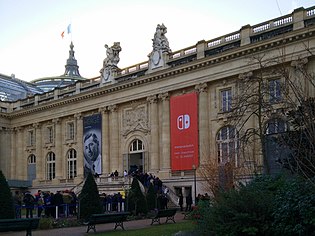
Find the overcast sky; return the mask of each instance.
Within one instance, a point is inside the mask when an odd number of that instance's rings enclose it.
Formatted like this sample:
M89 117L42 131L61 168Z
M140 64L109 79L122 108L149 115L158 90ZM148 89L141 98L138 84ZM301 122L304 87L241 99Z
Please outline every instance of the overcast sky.
M166 36L169 41L170 48L174 51L194 45L202 39L208 40L237 31L243 26L248 24L253 25L291 13L295 8L302 7L307 8L315 5L314 0L196 0L158 0L154 1L148 0L0 0L0 73L7 75L15 74L17 78L28 81L46 77L63 75L65 68L66 60L69 54L69 46L72 39L74 46L76 60L77 59L81 76L88 78L99 76L103 60L106 56L105 44L112 46L113 42L120 42L122 49L118 66L122 69L148 60L147 56L152 50L152 40L157 24L164 23L168 32ZM63 40L61 34L71 22L72 34L65 33Z

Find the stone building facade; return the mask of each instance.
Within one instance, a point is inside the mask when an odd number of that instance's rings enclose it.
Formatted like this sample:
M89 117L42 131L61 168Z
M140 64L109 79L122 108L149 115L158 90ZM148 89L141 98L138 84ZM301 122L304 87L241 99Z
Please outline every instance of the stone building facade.
M0 167L12 186L27 186L31 189L48 189L53 191L57 189L73 188L80 185L84 178L84 147L83 143L84 133L84 118L100 114L102 167L98 185L105 190L107 185L112 184L107 176L116 169L122 177L123 171L133 165L162 179L165 186L176 192L180 191L196 193L208 192L203 185L204 181L200 173L202 165L211 159L222 163L225 150L219 137L223 128L229 127L230 109L233 98L239 91L236 85L241 77L249 73L257 73L261 68L253 58L263 55L264 61L281 58L281 64L270 64L264 68L268 70L274 67L285 66L293 73L295 63L307 59L304 64L309 72L315 73L315 7L307 9L299 8L291 14L253 26L246 25L238 31L208 41L202 40L195 45L175 52L171 51L166 38L164 25L160 25L153 41L153 49L149 56L149 60L131 67L119 69L115 63L105 60L100 77L77 82L64 88L60 88L13 102L0 102L1 109L0 118ZM182 169L174 168L172 130L172 98L184 96L188 94L196 94L197 122L197 156L193 156L192 166ZM257 145L252 145L250 152L256 159L259 166L263 165ZM314 87L305 84L305 91L310 97L315 95ZM281 75L270 73L267 80L281 79ZM246 125L258 126L254 119ZM237 166L244 165L240 157ZM237 176L241 179L249 176ZM117 53L113 58L117 61Z

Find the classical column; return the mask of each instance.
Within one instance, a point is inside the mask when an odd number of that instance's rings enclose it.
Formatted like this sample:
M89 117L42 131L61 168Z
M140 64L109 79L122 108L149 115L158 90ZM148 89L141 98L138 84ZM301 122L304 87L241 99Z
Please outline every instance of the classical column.
M45 158L43 155L42 150L42 134L41 125L38 123L34 123L33 126L35 129L36 135L35 133L36 147L36 179L38 180L42 180L44 179L45 163Z
M55 129L55 135L54 139L55 143L55 148L56 166L56 179L61 179L65 177L63 176L64 170L64 158L62 154L62 137L61 124L61 120L57 118L53 120L54 125Z
M209 147L210 147L209 136L209 120L208 113L209 115L208 108L208 94L207 92L208 88L206 83L202 83L195 86L195 89L198 91L199 95L199 149L200 163L205 163L206 161L210 156L210 152Z
M80 180L84 178L84 174L83 170L84 166L83 145L83 120L82 115L81 113L77 113L73 116L76 118L76 140L77 146L76 144L77 160L77 178Z
M16 153L16 162L12 164L15 165L17 165L15 175L17 179L23 179L23 169L26 168L25 165L24 161L25 159L23 149L23 129L20 127L17 128L17 132Z
M99 109L99 112L101 112L102 118L102 142L101 146L102 154L102 173L105 177L106 176L111 172L110 167L110 158L109 142L110 138L109 125L109 112L107 108L105 107L103 107Z
M162 101L162 150L162 169L166 170L171 168L170 167L170 110L169 95L168 92L161 94L159 94L159 97Z
M10 178L13 179L17 179L17 163L16 165L18 159L17 158L17 141L16 143L17 138L18 128L15 128L10 130L11 134L11 150L10 171Z
M150 134L150 162L151 166L149 168L150 170L155 171L159 169L159 160L158 156L159 152L159 147L158 142L159 144L158 125L158 112L157 97L156 95L152 95L147 98L148 103L149 101L150 107L150 127L151 125Z
M1 142L0 149L0 154L2 158L0 158L0 168L5 176L7 176L7 178L10 178L12 172L11 171L11 165L15 165L13 158L11 154L12 144L12 139L11 137L13 133L10 128L4 127L0 127L0 144Z
M119 152L118 147L119 149L119 145L118 140L119 142L118 135L118 116L117 105L112 105L108 107L108 108L110 112L110 137L109 141L110 141L109 149L110 157L110 170L111 172L117 170L120 172L122 172L122 163L121 166L121 171L119 168Z

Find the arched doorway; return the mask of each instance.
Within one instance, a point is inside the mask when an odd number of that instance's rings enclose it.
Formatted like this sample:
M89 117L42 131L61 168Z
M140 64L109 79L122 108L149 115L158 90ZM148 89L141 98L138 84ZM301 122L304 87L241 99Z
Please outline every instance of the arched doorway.
M137 171L142 172L147 172L148 170L148 159L145 150L143 142L139 139L134 139L130 144L129 146L128 153L124 158L124 169L128 171L129 174L133 174L132 173Z

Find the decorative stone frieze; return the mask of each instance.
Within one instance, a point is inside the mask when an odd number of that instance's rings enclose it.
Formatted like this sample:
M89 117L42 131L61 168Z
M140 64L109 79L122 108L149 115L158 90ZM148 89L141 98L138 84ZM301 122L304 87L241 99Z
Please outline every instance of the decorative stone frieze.
M123 112L122 126L123 128L122 134L126 137L130 132L139 131L144 133L148 133L149 132L148 121L148 116L147 105L145 104L141 104L143 105L139 105L125 109Z

